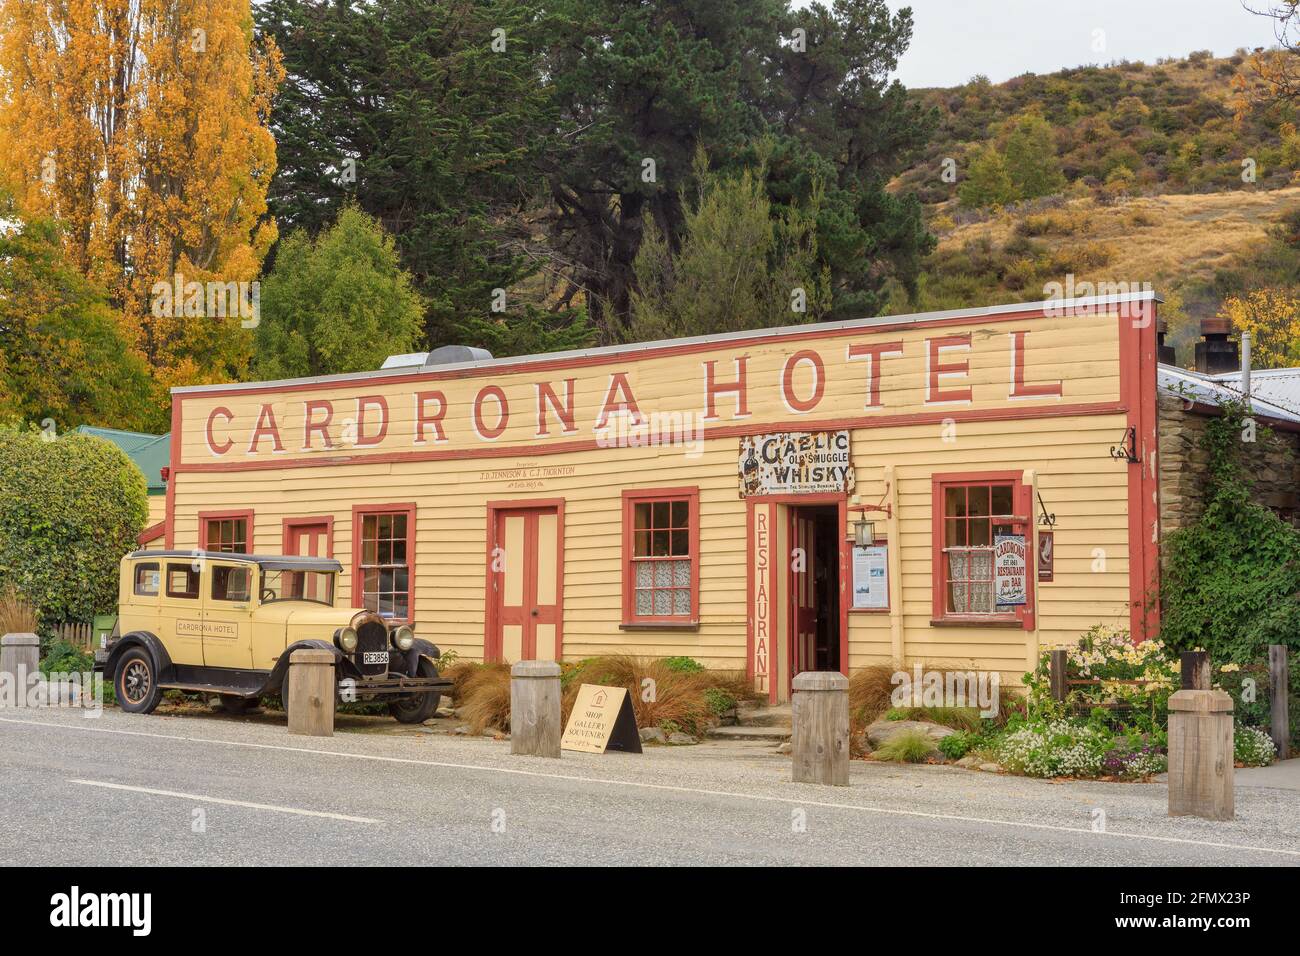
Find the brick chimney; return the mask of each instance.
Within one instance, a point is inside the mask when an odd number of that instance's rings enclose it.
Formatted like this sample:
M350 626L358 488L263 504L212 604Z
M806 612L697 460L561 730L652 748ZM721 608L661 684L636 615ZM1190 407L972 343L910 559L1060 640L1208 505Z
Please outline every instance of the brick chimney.
M1162 364L1171 365L1176 365L1176 356L1174 347L1166 343L1167 323L1165 319L1157 319L1157 361Z
M1227 319L1215 317L1202 320L1201 326L1203 340L1195 343L1195 370L1210 375L1241 370L1237 342L1229 338L1230 327Z

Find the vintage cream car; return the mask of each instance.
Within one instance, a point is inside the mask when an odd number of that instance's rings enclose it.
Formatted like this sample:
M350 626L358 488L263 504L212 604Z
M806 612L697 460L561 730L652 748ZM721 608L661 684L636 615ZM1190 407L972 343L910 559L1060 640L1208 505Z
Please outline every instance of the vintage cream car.
M439 648L415 636L410 626L391 624L367 609L334 607L340 562L310 557L242 555L203 551L136 551L121 560L118 636L110 643L102 670L111 677L119 706L131 713L148 713L156 707L163 690L172 688L218 694L226 710L238 713L265 695L280 694L287 706L287 679L291 652L301 648L329 649L334 655L340 697L348 701L390 697L389 712L401 723L420 723L432 716L452 683L438 675Z

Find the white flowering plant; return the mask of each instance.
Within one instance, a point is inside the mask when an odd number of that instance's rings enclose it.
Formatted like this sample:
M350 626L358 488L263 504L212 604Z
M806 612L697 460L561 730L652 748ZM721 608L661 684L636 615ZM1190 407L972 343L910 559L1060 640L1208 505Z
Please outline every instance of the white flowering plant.
M1167 722L1167 699L1179 686L1179 665L1162 642L1156 639L1134 643L1127 628L1099 623L1089 629L1075 644L1067 647L1067 680L1088 682L1068 686L1064 709L1052 700L1050 690L1050 649L1043 652L1034 673L1025 675L1025 683L1029 690L1031 712L1046 716L1088 712L1098 708L1108 709L1120 716L1126 716L1141 730L1152 732L1163 729Z
M1007 732L996 744L997 761L1008 771L1036 777L1095 777L1101 775L1106 756L1113 746L1115 737L1103 729L1082 721L1064 718L1031 720Z
M1260 728L1247 726L1237 726L1234 731L1234 756L1236 762L1247 767L1267 766L1272 763L1276 755L1276 748L1270 735Z

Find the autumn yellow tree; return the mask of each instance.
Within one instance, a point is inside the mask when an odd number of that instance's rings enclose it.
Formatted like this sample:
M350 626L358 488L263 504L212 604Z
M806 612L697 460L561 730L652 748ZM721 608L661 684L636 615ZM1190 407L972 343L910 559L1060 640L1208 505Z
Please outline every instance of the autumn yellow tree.
M212 315L212 310L157 300L156 284L252 282L276 234L275 222L267 215L266 193L275 165L275 143L267 124L272 95L283 75L277 49L254 40L249 0L0 0L0 149L9 186L26 214L57 219L63 225L68 257L87 278L106 289L121 313L126 341L149 362L159 390L174 384L220 381L239 374L247 364L251 340L248 321Z
M1228 319L1236 332L1250 331L1252 339L1252 364L1259 368L1282 368L1300 365L1300 302L1290 291L1265 287L1240 296L1229 296L1222 304L1220 316Z

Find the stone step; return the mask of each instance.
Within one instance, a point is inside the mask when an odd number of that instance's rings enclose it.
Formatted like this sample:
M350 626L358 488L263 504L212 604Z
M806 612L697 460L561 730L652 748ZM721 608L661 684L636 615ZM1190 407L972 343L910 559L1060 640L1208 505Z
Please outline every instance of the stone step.
M742 726L753 727L782 727L788 730L792 724L792 714L791 705L787 703L770 707L766 706L739 708L737 712L737 723Z
M789 739L791 732L789 727L769 726L756 726L737 725L715 727L709 730L707 735L710 739L752 741L764 741L776 744Z

